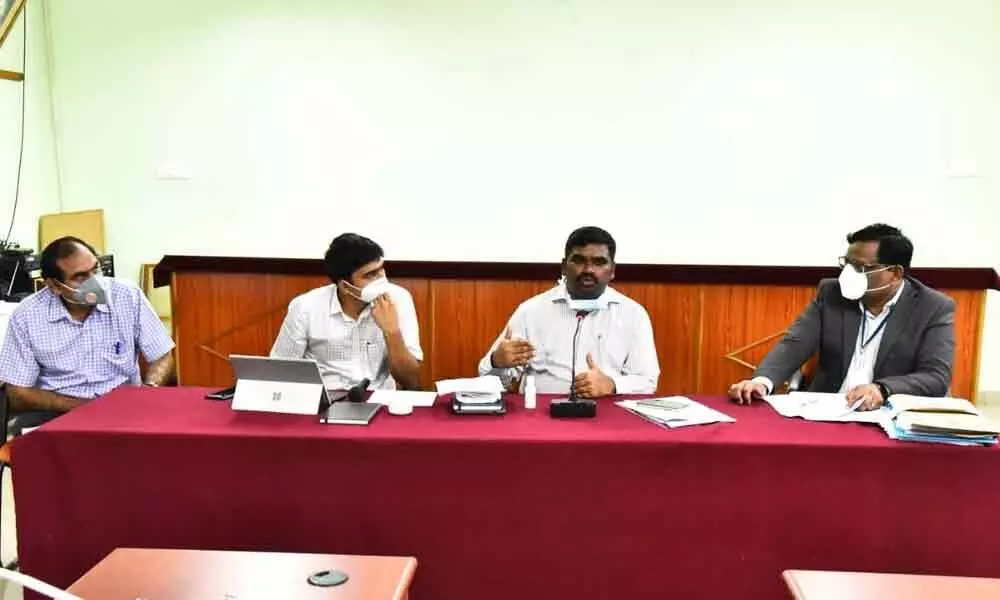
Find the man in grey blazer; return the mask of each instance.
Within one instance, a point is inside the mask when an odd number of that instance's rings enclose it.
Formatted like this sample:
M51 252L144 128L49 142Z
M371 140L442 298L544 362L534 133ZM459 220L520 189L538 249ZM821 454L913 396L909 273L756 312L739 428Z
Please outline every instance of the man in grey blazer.
M848 252L840 260L842 271L839 278L820 281L817 296L791 327L782 340L765 358L752 377L731 386L729 396L742 404L761 398L783 383L815 353L819 354L818 367L809 391L845 394L847 404L863 401L861 408L871 410L880 407L891 394L899 393L926 396L942 396L948 393L953 367L955 301L907 275L914 246L897 228L882 224L873 224L847 236Z

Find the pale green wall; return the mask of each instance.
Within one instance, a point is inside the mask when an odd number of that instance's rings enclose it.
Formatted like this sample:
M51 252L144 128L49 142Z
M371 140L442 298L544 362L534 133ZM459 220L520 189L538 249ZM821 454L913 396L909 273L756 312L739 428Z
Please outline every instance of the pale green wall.
M11 239L28 248L37 248L37 223L39 215L58 211L58 188L56 177L54 141L49 98L44 20L40 3L30 2L26 11L29 22L26 71L27 77L25 84L0 79L0 242L5 237L9 226L15 195L21 116L21 86L26 84L27 102L25 120L26 125L20 199ZM22 57L24 13L0 50L0 69L22 72Z

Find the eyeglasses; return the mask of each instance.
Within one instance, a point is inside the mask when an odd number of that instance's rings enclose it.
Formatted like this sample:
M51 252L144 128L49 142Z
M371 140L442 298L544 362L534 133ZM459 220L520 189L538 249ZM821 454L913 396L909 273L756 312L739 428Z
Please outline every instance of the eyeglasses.
M850 259L846 256L842 256L838 258L838 264L840 268L844 268L845 266L850 265L857 271L865 274L886 269L891 268L891 265L885 265L877 263L860 265L850 261Z

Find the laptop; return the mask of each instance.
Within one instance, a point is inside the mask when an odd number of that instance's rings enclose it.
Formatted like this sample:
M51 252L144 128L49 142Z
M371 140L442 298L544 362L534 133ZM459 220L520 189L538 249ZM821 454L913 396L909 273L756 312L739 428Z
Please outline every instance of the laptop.
M317 364L314 360L238 355L229 355L229 361L237 378L232 404L234 410L307 415L317 415L322 403L326 403L327 393Z

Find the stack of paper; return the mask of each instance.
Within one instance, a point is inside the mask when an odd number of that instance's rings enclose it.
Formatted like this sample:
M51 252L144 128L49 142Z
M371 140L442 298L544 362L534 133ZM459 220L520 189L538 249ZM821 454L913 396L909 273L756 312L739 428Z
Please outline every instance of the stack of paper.
M766 396L765 401L770 404L780 415L791 418L800 418L812 421L845 422L857 422L878 424L889 421L892 415L889 409L885 407L874 411L856 411L860 404L852 406L847 404L846 394L803 392L793 392L786 395L779 394Z
M904 395L892 395L889 400L893 415L892 419L883 424L883 429L891 439L960 445L996 445L1000 430L996 423L985 417L967 400L955 398L932 398Z
M660 425L672 428L721 422L735 422L734 418L688 398L679 396L662 398L637 400L627 400L616 402L617 405L645 419Z
M474 378L443 380L435 383L438 395L454 394L457 400L464 404L489 404L499 402L504 390L501 380L495 375Z

